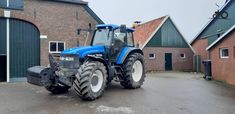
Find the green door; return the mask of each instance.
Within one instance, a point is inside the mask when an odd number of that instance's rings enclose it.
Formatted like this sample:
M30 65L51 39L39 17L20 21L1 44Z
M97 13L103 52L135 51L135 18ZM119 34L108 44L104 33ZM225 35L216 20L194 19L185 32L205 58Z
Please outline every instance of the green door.
M19 79L25 77L26 77L26 72L29 67L35 66L40 64L40 34L38 29L32 24L25 21L23 21L15 19L10 19L10 76L11 80L15 79Z
M172 54L170 53L165 53L165 70L168 71L172 70Z
M5 81L6 81L6 76L7 78L6 71L6 19L2 18L0 18L0 82Z

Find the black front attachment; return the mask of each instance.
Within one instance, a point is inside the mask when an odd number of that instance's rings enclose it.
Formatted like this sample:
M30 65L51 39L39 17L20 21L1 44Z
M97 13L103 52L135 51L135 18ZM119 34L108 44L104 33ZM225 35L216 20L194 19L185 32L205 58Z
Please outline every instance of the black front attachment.
M43 86L47 86L52 84L52 81L50 80L51 78L52 75L53 77L53 71L49 68L48 68L41 66L34 66L36 67L32 67L27 70L27 82L34 85Z

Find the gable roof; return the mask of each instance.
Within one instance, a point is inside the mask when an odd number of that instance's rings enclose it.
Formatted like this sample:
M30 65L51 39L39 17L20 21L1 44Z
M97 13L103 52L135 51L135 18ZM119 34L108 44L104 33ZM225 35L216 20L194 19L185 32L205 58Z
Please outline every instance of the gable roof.
M97 24L104 24L104 23L97 15L88 5L88 2L86 2L82 0L46 0L48 1L59 2L73 4L82 5L85 10L99 23Z
M200 31L193 39L190 43L191 44L195 41L196 41L197 38L204 32L207 27L209 27L209 25L213 22L215 18L211 18L208 22ZM219 9L220 12L226 8L231 2L233 0L226 0L226 3L220 8L222 9Z
M153 20L139 25L135 27L134 38L136 43L141 43L142 46L140 48L145 46L147 43L145 42L149 42L149 41L154 35L165 21L167 20L168 16L164 16Z
M99 17L88 5L84 5L84 9L98 22L98 24L104 24L104 23Z
M226 38L228 38L226 36L234 30L235 30L235 23L229 30L220 37L209 46L205 49L209 50L215 46L217 44L221 42L219 41L221 41Z
M171 16L165 16L161 17L157 19L147 22L136 27L134 35L135 41L136 43L139 42L142 44L144 44L139 48L142 49L143 49L154 36L163 25L168 19L173 20L169 17ZM194 53L195 53L194 49L192 47L186 40L183 36L174 22L172 20L172 23L175 27L176 29L182 37L185 42L186 42L189 47L193 52Z

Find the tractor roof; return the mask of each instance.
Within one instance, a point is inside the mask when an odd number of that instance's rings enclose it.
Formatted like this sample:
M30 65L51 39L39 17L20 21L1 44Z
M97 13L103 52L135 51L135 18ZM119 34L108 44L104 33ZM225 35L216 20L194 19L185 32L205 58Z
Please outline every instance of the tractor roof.
M110 27L113 29L120 28L120 26L119 25L109 24L100 24L95 27L99 28L103 28ZM130 28L127 28L128 31L134 32L134 29Z

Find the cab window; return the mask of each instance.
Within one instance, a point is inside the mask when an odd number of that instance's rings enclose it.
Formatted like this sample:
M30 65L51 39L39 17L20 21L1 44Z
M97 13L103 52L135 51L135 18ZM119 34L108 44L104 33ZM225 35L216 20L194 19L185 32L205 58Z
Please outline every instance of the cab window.
M123 43L125 42L125 39L126 33L122 33L121 34L120 29L116 29L114 32L114 40L117 40Z
M120 32L120 29L116 29L115 31L114 29L114 37L113 42L116 48L122 49L125 45L125 43L126 33L124 33Z
M127 32L127 46L132 46L130 47L134 46L133 37L133 36L132 32Z

